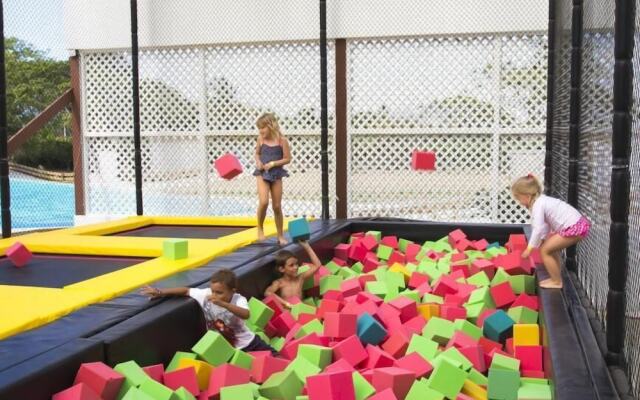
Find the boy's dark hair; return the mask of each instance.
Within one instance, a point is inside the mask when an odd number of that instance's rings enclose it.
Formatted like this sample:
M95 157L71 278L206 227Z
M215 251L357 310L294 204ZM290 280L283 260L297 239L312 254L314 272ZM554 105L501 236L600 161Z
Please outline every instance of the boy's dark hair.
M213 274L210 280L210 283L221 283L228 288L232 290L236 289L237 285L237 280L236 276L234 272L228 269L220 269Z
M285 266L286 262L289 258L296 258L296 256L291 252L287 250L282 250L276 254L275 259L275 263L276 269L280 267L281 267Z

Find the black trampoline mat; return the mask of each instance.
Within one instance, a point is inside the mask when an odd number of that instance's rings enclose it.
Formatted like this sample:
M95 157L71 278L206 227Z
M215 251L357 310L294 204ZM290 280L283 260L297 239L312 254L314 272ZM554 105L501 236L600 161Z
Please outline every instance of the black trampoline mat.
M16 268L8 258L4 257L0 258L0 285L28 286L54 288L59 288L119 270L149 260L145 258L119 257L84 256L80 255L62 255L34 254L32 259L22 267Z
M153 224L130 230L115 233L110 236L124 236L147 237L178 238L184 238L213 239L232 234L248 229L253 228L253 226L220 226L198 225L188 226L190 225L169 225Z

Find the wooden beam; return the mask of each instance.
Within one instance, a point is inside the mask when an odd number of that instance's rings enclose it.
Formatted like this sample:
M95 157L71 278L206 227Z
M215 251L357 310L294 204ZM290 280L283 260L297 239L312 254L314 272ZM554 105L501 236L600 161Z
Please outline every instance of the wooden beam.
M84 183L83 172L83 143L81 123L81 91L80 68L80 63L79 56L76 55L69 58L72 95L71 112L71 125L73 153L74 182L75 198L75 215L85 215Z

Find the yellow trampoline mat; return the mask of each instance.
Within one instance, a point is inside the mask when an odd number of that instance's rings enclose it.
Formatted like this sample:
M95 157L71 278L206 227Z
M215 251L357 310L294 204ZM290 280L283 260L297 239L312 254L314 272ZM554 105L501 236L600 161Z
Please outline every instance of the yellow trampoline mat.
M31 234L0 240L0 250L3 255L7 248L18 240L32 252L39 253L141 257L150 257L151 259L119 270L60 288L52 288L0 285L0 339L46 324L87 305L108 300L179 272L201 266L215 258L232 252L255 241L257 237L256 219L243 217L151 217L141 216L103 223ZM246 230L215 239L188 239L188 258L174 261L162 257L162 246L165 238L113 236L99 236L143 227L150 224L191 225L247 226ZM272 218L265 221L264 229L267 236L275 234L276 230Z

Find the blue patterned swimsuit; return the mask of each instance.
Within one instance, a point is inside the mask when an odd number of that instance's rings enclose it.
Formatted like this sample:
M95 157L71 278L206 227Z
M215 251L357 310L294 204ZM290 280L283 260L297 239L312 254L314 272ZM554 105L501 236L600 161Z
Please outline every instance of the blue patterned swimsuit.
M264 166L271 161L277 161L283 159L283 149L282 145L270 146L263 143L260 148L260 160ZM262 176L263 180L272 183L281 178L289 176L288 172L281 166L275 166L267 171L265 170L260 170L256 169L253 173L254 176Z

